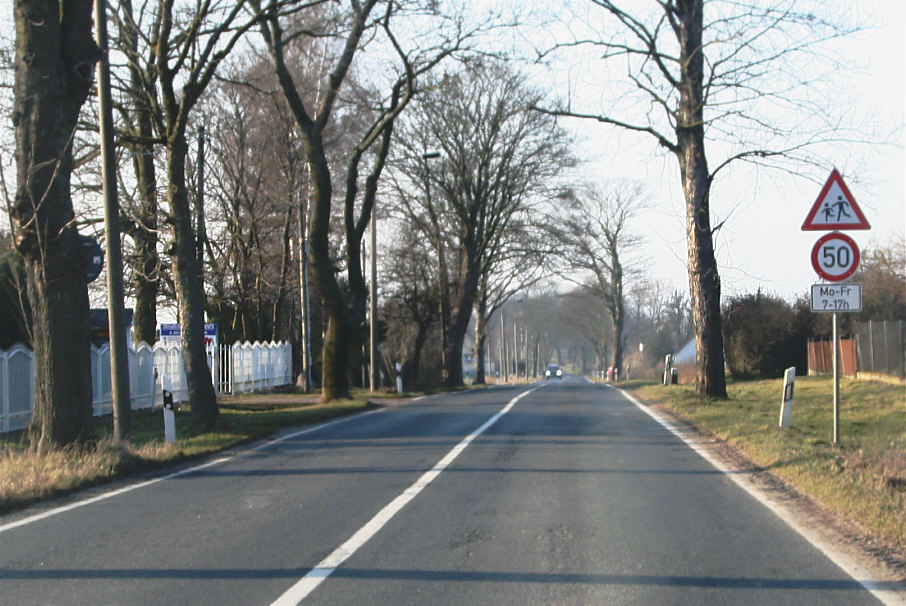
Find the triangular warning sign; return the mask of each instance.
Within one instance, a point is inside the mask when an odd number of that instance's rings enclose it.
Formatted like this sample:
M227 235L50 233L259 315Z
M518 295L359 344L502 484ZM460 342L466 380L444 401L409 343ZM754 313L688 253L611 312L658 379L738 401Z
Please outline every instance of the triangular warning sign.
M807 216L801 228L803 230L869 230L870 226L843 180L839 172L833 169Z

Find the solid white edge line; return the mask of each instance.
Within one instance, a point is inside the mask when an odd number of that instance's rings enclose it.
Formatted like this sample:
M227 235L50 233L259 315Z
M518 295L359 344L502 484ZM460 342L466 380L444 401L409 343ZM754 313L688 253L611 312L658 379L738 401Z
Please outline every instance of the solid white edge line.
M385 506L370 520L334 551L311 569L308 573L273 602L271 606L294 606L300 603L347 559L366 543L404 507L437 477L469 446L471 442L483 433L514 407L519 400L536 389L536 386L514 397L499 411L477 429L464 438L429 470L422 475L409 487Z
M730 469L721 461L690 439L686 433L621 389L606 385L608 388L616 390L637 407L656 421L685 443L709 463L720 471L760 503L766 507L796 532L824 554L835 564L884 604L888 606L906 606L906 595L902 592L884 589L882 582L871 579L872 572L849 556L841 552L817 533L803 526L786 506L763 491L746 478L746 474L741 474Z
M17 520L0 526L0 534L7 531L36 522L117 496L167 480L172 479L186 475L233 460L244 453L240 452L238 454L220 458L182 470L149 480L133 484L92 497ZM343 422L377 412L384 409L377 409L346 416L282 436L249 449L252 452L263 450L275 444Z

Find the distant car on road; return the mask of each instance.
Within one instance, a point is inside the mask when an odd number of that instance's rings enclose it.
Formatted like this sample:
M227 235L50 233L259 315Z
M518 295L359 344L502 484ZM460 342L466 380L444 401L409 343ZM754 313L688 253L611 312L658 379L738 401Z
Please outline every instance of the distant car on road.
M557 365L549 365L545 372L545 378L549 379L553 377L558 378L562 378L563 370Z

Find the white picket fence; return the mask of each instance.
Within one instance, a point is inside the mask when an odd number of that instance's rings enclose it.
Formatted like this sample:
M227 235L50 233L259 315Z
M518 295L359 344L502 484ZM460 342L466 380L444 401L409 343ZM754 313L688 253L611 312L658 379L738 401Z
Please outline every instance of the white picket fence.
M208 362L215 388L219 394L235 394L272 388L292 383L292 351L289 342L256 343L236 342L231 346L208 346ZM175 402L187 401L188 393L180 345L157 343L153 348L143 342L128 351L131 402L133 410L162 405L162 388L172 392ZM0 350L0 433L26 428L31 421L33 409L34 356L30 349L17 343L9 350ZM91 364L93 413L97 416L110 413L112 409L109 345L90 348Z

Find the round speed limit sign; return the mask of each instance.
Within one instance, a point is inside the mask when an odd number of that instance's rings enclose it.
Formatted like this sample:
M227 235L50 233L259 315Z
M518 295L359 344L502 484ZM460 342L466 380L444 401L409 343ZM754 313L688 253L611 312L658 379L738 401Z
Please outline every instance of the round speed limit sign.
M860 253L857 245L850 237L838 232L832 232L821 237L814 245L811 256L813 268L823 278L833 282L845 280L855 273L860 261Z

